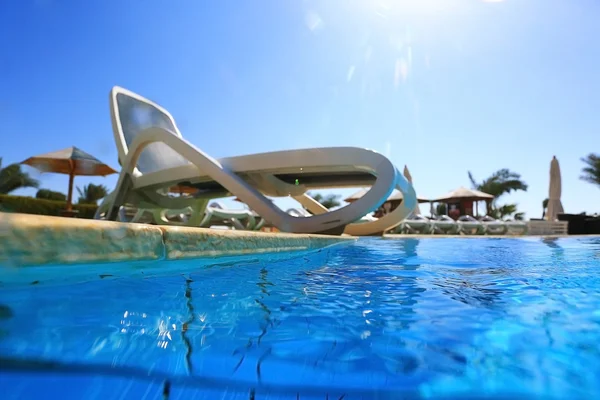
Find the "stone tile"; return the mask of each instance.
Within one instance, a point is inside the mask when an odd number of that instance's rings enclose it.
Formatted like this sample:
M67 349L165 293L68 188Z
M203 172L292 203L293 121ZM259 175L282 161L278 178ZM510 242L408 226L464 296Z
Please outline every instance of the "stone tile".
M186 227L162 227L167 259L175 259L241 255L267 253L314 250L337 244L357 240L349 236L335 236L257 232L222 230L216 230Z

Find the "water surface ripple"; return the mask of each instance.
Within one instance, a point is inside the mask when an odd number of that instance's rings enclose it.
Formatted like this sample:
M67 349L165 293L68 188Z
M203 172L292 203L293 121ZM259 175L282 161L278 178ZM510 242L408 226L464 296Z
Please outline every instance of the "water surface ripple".
M15 399L33 398L56 391L67 398L115 398L116 391L127 398L325 399L470 398L591 398L600 393L600 278L600 238L565 239L360 239L357 244L289 261L269 261L268 256L252 263L210 268L195 268L191 260L187 274L149 279L128 278L95 281L82 284L3 290L0 299L0 385Z

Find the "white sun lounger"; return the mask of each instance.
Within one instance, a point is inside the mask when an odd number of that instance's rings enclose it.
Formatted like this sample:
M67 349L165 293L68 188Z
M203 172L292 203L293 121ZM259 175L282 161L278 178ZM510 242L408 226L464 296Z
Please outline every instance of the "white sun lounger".
M295 217L309 217L312 215L305 210L306 209L300 208L291 208L285 211L287 212L287 213Z
M457 222L460 228L459 231L467 235L479 235L485 233L485 228L483 224L473 217L469 215L464 215L459 217Z
M433 232L434 223L427 218L419 214L412 214L402 222L401 227L401 231L404 233L414 234L415 233L425 234L429 234Z
M504 221L504 222L507 228L507 234L514 235L524 235L528 233L528 224L522 221L509 220Z
M204 215L198 226L202 227L209 227L217 225L223 225L232 227L238 230L260 230L264 224L264 220L250 210L227 209L222 203L216 201L211 203L205 208ZM193 226L190 222L194 217L194 215L197 211L192 207L188 207L187 209L178 211L164 210L161 211L162 220L167 223L173 223L165 216L181 213L180 219L183 220L182 225Z
M141 209L182 209L192 206L198 216L208 200L234 195L278 229L285 232L341 234L345 227L369 225L371 229L378 229L387 224L385 218L369 223L351 224L379 207L396 188L403 192L405 204L393 213L395 218L405 213L396 225L415 207L416 197L412 186L386 157L373 151L351 147L319 148L273 152L218 159L213 159L182 137L172 116L163 108L147 99L120 87L114 87L110 94L111 118L120 161L122 169L115 189L100 206L99 215L104 213L109 220L116 220L121 205L132 204ZM293 217L277 207L266 196L291 196L304 202L316 202L305 194L308 189L322 188L351 187L371 185L371 190L362 198L343 208L303 218ZM166 189L179 184L199 189L194 199L166 196Z
M220 202L214 202L205 208L203 215L197 216L196 210L191 206L180 210L164 209L146 209L128 210L121 206L117 220L123 222L145 222L163 225L177 225L186 226L209 227L216 225L224 225L235 228L237 230L260 230L264 224L264 220L249 210L233 210L225 208Z
M199 225L202 227L209 227L216 224L221 224L225 221L228 225L232 225L237 230L255 230L260 229L264 221L258 226L255 215L249 210L237 210L227 209L221 202L212 202L206 209L204 218ZM245 220L245 224L241 222Z
M443 234L455 234L459 232L460 227L457 222L450 217L446 215L441 215L431 222L433 222L433 229L434 233Z
M481 220L482 225L483 224L485 229L485 233L491 235L505 235L508 229L506 225L503 221L496 219L486 214Z

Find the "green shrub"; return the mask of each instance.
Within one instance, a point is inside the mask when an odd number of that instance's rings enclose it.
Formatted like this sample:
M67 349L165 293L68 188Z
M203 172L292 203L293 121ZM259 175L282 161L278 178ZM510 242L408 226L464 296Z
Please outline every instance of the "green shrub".
M37 199L43 199L50 200L66 202L67 197L65 194L47 189L41 189L37 191L36 196Z
M66 209L66 202L53 200L40 199L29 197L5 195L0 195L0 212L8 212L55 216L60 216L62 211ZM97 205L91 204L73 204L73 209L79 211L78 218L92 219L97 209Z

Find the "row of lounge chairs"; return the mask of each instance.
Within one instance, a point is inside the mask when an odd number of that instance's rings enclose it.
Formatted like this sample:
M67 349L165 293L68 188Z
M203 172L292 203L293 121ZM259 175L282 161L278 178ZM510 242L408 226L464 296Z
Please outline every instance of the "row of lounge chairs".
M253 211L249 210L239 210L227 209L221 202L215 201L205 208L203 215L197 215L192 207L181 210L153 209L148 210L144 209L136 209L129 207L120 207L118 221L128 222L147 223L161 225L172 225L206 227L225 227L238 230L261 230L265 224L266 221Z
M248 209L228 209L220 202L216 201L211 203L206 208L202 217L194 221L194 209L191 207L181 210L152 209L154 210L137 209L122 206L119 211L118 221L129 222L156 224L205 227L217 227L234 229L239 230L259 230L269 225L266 221L255 212ZM286 211L289 215L296 217L309 217L312 215L303 208L291 208ZM375 222L377 219L370 215L362 217L358 222Z
M404 220L401 224L395 231L395 233L417 234L453 234L476 235L523 235L527 233L528 225L522 221L504 221L495 219L489 216L485 216L478 220L471 216L466 215L459 217L457 221L445 215L439 216L435 218L428 218L421 215L413 215Z
M119 220L131 222L143 222L155 224L184 225L192 225L200 227L219 227L240 230L260 230L269 224L256 213L248 209L240 210L227 209L221 202L214 201L206 208L203 216L194 223L194 213L192 207L182 210L137 210L121 207ZM446 215L430 218L420 215L412 215L402 221L391 233L412 234L481 235L523 235L527 233L528 225L521 221L502 221L486 216L478 220L470 216L462 216L456 221ZM286 211L289 215L300 218L312 216L304 208L291 208ZM368 215L360 219L362 223L375 221L374 216Z

